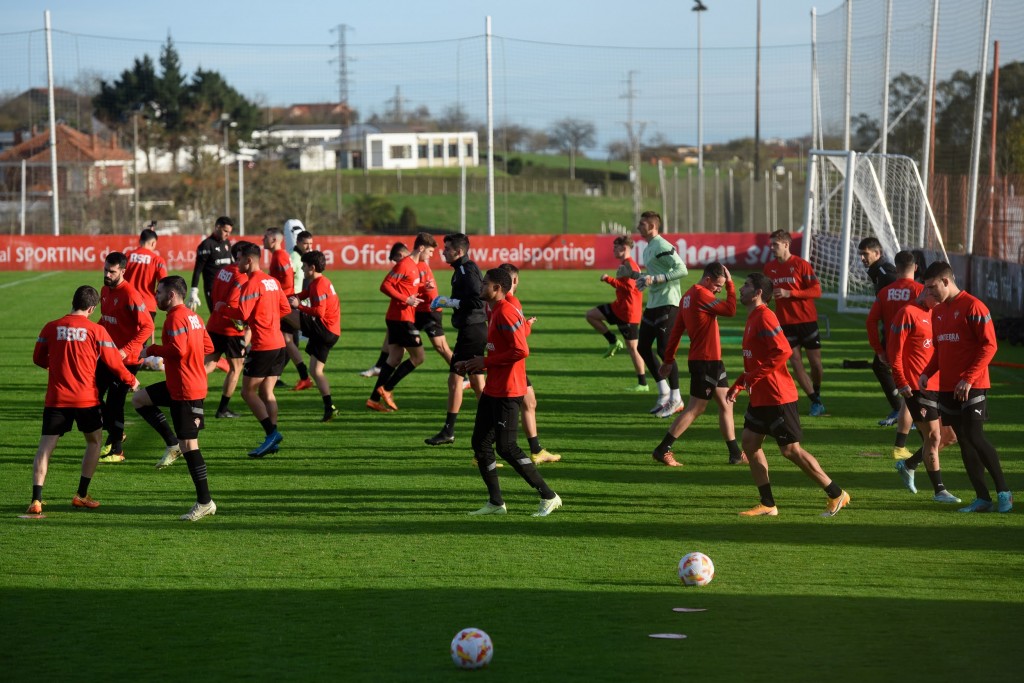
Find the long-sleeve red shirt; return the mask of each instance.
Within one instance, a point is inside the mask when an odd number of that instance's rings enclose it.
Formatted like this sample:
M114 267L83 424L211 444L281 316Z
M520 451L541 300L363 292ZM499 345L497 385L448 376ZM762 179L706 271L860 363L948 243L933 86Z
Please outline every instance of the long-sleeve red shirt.
M165 260L154 251L141 247L127 253L127 264L124 276L141 294L149 312L153 312L157 310L155 295L156 287L160 279L166 277L168 273Z
M38 366L48 370L48 382L44 406L51 408L88 408L101 404L96 383L97 365L101 361L124 383L130 386L134 384L134 377L125 366L114 342L106 330L83 315L69 314L45 325L39 335L33 351L33 362Z
M408 297L417 295L420 284L419 270L416 262L408 255L399 261L385 277L380 287L380 291L389 297L391 301L385 316L386 320L408 322L414 322L416 308L406 304Z
M421 260L416 263L419 277L419 289L417 296L423 300L415 309L416 312L430 312L430 303L439 293L434 275L429 265L426 261Z
M798 401L798 396L795 385L785 364L792 354L792 350L782 331L778 318L766 305L762 304L751 311L746 322L742 345L745 372L737 379L736 384L748 388L751 406L776 406Z
M340 302L334 286L326 276L321 275L314 279L306 281L306 288L297 296L301 300L309 300L309 305L299 305L299 310L308 314L319 317L327 329L336 335L341 335L340 320L341 316L340 309Z
M641 320L643 307L642 300L642 292L637 289L635 276L627 276L615 278L603 275L602 280L615 289L616 299L611 305L612 312L621 320L629 324L639 324ZM622 264L630 267L634 273L640 274L640 268L632 257L623 260Z
M897 310L892 319L886 339L886 351L896 386L901 387L908 386L912 389L919 390L919 377L932 358L934 350L931 312L919 306L914 300ZM937 390L939 386L939 374L930 376L925 390Z
M182 303L167 311L166 319L163 326L161 343L149 346L148 354L164 357L166 382L170 396L173 400L189 401L203 399L207 396L207 375L204 362L205 356L213 352L214 347L200 316Z
M867 317L866 326L869 343L878 355L883 352L883 346L879 335L878 324L882 322L883 330L888 331L898 311L917 299L923 289L923 285L910 278L901 278L884 287L878 292Z
M776 259L769 260L765 265L763 273L772 279L774 287L790 291L790 298L775 299L775 308L780 324L787 325L818 321L814 299L822 297L821 285L810 263L797 255L791 255L786 261L781 262Z
M726 280L726 299L720 299L711 291L698 283L692 286L682 297L676 319L667 344L664 362L669 364L675 360L681 338L684 332L690 337L688 359L695 361L722 361L720 333L717 316L733 317L737 311L735 286L732 280Z
M936 350L924 373L930 375L937 371L941 373L939 391L953 391L958 383L963 380L971 384L973 389L987 389L991 387L988 368L997 351L997 341L989 309L979 300L966 292L961 291L950 301L941 303L932 310L933 342Z
M225 307L218 307L218 303L223 302L227 308L237 308L243 287L248 280L247 274L240 273L236 264L229 264L220 270L214 280L211 296L214 308L207 322L207 329L212 332L226 336L244 336L245 332L234 324L234 320L224 315Z
M271 253L270 262L268 270L269 274L277 280L281 285L285 297L294 295L294 278L295 274L293 270L290 257L284 249L277 249Z
M527 339L527 325L521 312L507 298L495 303L491 311L487 337L487 351L484 364L488 374L483 392L490 396L499 398L524 396L527 388L526 377L526 359L529 354Z
M282 291L278 281L263 271L257 271L249 275L249 279L242 288L237 307L227 306L220 309L226 317L245 321L251 329L251 348L255 351L266 351L280 349L286 345L280 327L280 319L291 312L290 306Z
M125 353L124 361L126 365L135 365L140 362L138 356L144 344L150 337L154 329L154 322L149 313L143 297L126 279L114 287L105 286L101 287L101 312L100 325L106 330L120 351Z

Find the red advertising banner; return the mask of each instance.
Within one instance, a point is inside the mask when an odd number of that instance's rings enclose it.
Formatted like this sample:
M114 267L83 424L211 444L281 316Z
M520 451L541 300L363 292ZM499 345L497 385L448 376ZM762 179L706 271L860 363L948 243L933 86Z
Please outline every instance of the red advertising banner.
M483 270L508 261L524 269L614 269L618 266L613 253L614 234L576 234L571 235L471 236L470 256ZM110 251L130 251L137 246L137 237L128 235L72 236L0 236L0 271L98 270ZM664 235L676 248L690 269L718 260L731 267L759 269L770 257L767 234L737 233L713 234L670 234ZM400 240L411 247L415 236L314 236L314 248L326 253L328 270L380 270L389 267L387 257L393 243ZM172 235L160 237L156 250L166 259L170 270L192 270L196 249L202 238L194 235ZM634 234L636 260L643 264L642 254L646 243ZM794 236L793 252L799 253L800 237ZM434 267L443 264L439 253L434 258ZM255 242L257 237L245 237Z

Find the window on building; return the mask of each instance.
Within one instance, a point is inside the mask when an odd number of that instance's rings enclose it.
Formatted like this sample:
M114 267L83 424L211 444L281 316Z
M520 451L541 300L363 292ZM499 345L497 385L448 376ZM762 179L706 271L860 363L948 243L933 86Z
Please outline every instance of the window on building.
M471 159L472 159L474 155L473 146L473 142L466 142L466 156Z
M439 143L435 143L433 146L434 150L433 155L434 157L439 159L443 157L443 144Z
M450 143L448 146L448 154L450 158L458 158L458 143Z
M428 155L428 146L425 142L418 145L418 159L427 159Z
M412 159L411 145L394 145L390 147L390 159Z

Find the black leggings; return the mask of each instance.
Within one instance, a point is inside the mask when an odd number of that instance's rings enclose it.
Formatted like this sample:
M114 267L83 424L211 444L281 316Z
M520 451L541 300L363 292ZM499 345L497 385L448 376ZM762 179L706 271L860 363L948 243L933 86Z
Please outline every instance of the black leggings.
M638 351L655 381L661 379L658 372L665 354L665 350L670 332L675 322L677 307L671 306L645 310L639 329ZM679 390L679 380L678 365L676 364L667 378L671 390ZM657 358L652 348L657 341Z
M489 501L495 505L501 505L503 501L496 468L495 447L500 456L533 488L539 492L542 498L551 499L555 495L543 479L530 457L521 450L516 441L522 397L493 397L484 393L479 398L474 429L471 442L480 473L488 489Z
M964 466L977 498L984 500L992 500L984 477L986 469L992 477L997 492L1009 491L997 451L987 439L983 431L984 422L976 419L958 419L951 426L957 438Z
M893 412L898 411L901 407L901 402L893 376L890 368L881 362L879 356L875 353L871 366L874 373L887 398Z

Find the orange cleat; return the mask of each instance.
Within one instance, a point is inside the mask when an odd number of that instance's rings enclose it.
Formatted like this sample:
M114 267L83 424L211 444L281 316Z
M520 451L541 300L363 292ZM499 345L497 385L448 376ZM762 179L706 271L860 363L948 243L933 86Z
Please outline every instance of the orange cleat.
M393 411L397 411L399 406L394 402L392 392L388 391L382 387L378 391L382 402L386 405Z
M659 459L656 455L652 455L655 460L669 467L681 467L682 463L678 462L674 457L673 451L668 451L663 457Z
M82 497L76 494L72 501L72 506L76 508L87 509L94 509L99 507L100 503L88 495Z
M306 390L312 388L313 384L312 380L308 378L304 379L300 379L294 386L292 390L295 391L299 391Z
M394 412L391 408L380 401L375 401L369 398L366 402L366 407L371 410L379 412L386 413Z
M778 510L776 506L766 506L760 503L751 509L739 512L739 516L753 517L756 516L778 516Z
M33 500L30 505L26 510L26 514L34 515L38 515L42 514L42 510L44 503L38 500Z

